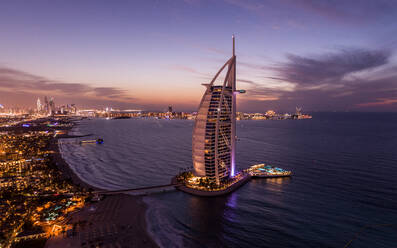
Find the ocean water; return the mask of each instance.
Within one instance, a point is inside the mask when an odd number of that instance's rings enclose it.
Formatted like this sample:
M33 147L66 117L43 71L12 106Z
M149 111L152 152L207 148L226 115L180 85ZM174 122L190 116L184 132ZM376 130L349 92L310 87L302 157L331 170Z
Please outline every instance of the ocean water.
M397 114L383 113L317 113L312 120L256 121L238 121L237 168L241 169L257 163L268 163L294 172L293 178L265 179L254 179L230 195L216 198L200 198L176 191L150 195L143 199L150 205L147 214L148 228L159 245L165 247L342 247L362 229L361 233L348 247L397 247ZM78 175L88 183L106 189L118 189L165 184L182 168L191 167L191 140L193 121L183 120L130 119L118 120L92 119L82 121L72 132L83 134L93 133L95 137L102 137L105 142L101 145L80 145L70 139L62 140L61 149L64 157Z

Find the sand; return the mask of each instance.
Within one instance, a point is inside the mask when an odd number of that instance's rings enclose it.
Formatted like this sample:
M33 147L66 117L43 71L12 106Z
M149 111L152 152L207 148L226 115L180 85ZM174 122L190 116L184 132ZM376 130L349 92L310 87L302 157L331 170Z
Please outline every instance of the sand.
M100 202L92 204L79 212L73 214L69 223L75 225L75 230L70 237L66 234L55 237L48 240L45 247L51 248L52 247L158 247L157 245L149 235L146 230L146 222L145 218L146 206L140 198L127 195L120 194L118 195L108 196Z
M50 248L55 247L158 247L147 231L147 226L145 217L147 208L141 197L122 194L108 196L99 202L87 204L83 209L78 212L72 214L66 223L75 226L74 232L70 235L65 234L50 238L46 243L46 247ZM54 151L53 158L62 174L66 178L71 179L74 184L79 186L86 190L90 189L95 190L103 190L90 185L80 179L61 156L58 145L58 139L54 139L50 147ZM68 138L64 136L61 138Z

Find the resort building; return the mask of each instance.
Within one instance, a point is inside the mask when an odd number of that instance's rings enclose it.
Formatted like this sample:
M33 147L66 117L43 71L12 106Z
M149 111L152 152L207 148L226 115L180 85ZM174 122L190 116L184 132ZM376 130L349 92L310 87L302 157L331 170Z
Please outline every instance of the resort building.
M209 84L203 84L207 88L201 100L194 126L192 142L192 155L194 171L194 175L198 177L206 177L209 181L214 182L219 185L229 178L234 176L235 172L235 153L236 131L236 94L244 91L236 91L236 67L235 42L233 36L233 56L223 65ZM214 83L224 69L226 69L226 74L222 85L214 85Z

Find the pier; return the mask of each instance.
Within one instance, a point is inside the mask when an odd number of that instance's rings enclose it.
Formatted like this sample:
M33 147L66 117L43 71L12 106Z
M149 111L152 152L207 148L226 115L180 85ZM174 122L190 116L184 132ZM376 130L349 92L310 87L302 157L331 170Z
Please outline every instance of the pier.
M163 192L164 190L178 187L183 185L179 183L172 183L170 184L160 185L144 187L126 189L114 190L94 191L91 193L98 195L111 195L123 193L137 193L134 195L145 195L151 193Z

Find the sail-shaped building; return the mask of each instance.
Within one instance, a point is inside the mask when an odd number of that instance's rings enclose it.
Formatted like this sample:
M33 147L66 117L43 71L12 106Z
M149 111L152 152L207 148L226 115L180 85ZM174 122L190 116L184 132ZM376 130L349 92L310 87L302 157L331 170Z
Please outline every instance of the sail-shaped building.
M194 125L192 141L192 149L193 171L187 170L183 170L170 181L177 189L190 194L207 197L211 197L229 194L250 180L252 176L265 178L274 177L283 177L290 176L291 172L263 164L255 165L243 170L236 172L235 165L236 143L236 96L240 93L245 93L245 90L236 90L236 68L235 39L233 35L233 52L232 56L219 70L214 77L209 83L203 84L206 88L205 92L201 100ZM218 79L219 75L224 75L224 77Z
M233 52L232 56L220 69L213 78L210 83L202 85L206 86L206 90L201 100L195 122L193 133L192 144L193 174L197 177L206 177L210 182L214 182L218 185L235 175L235 154L236 132L236 95L242 91L236 91L236 68L235 39L233 35ZM226 75L221 85L215 85L217 78L226 69Z

